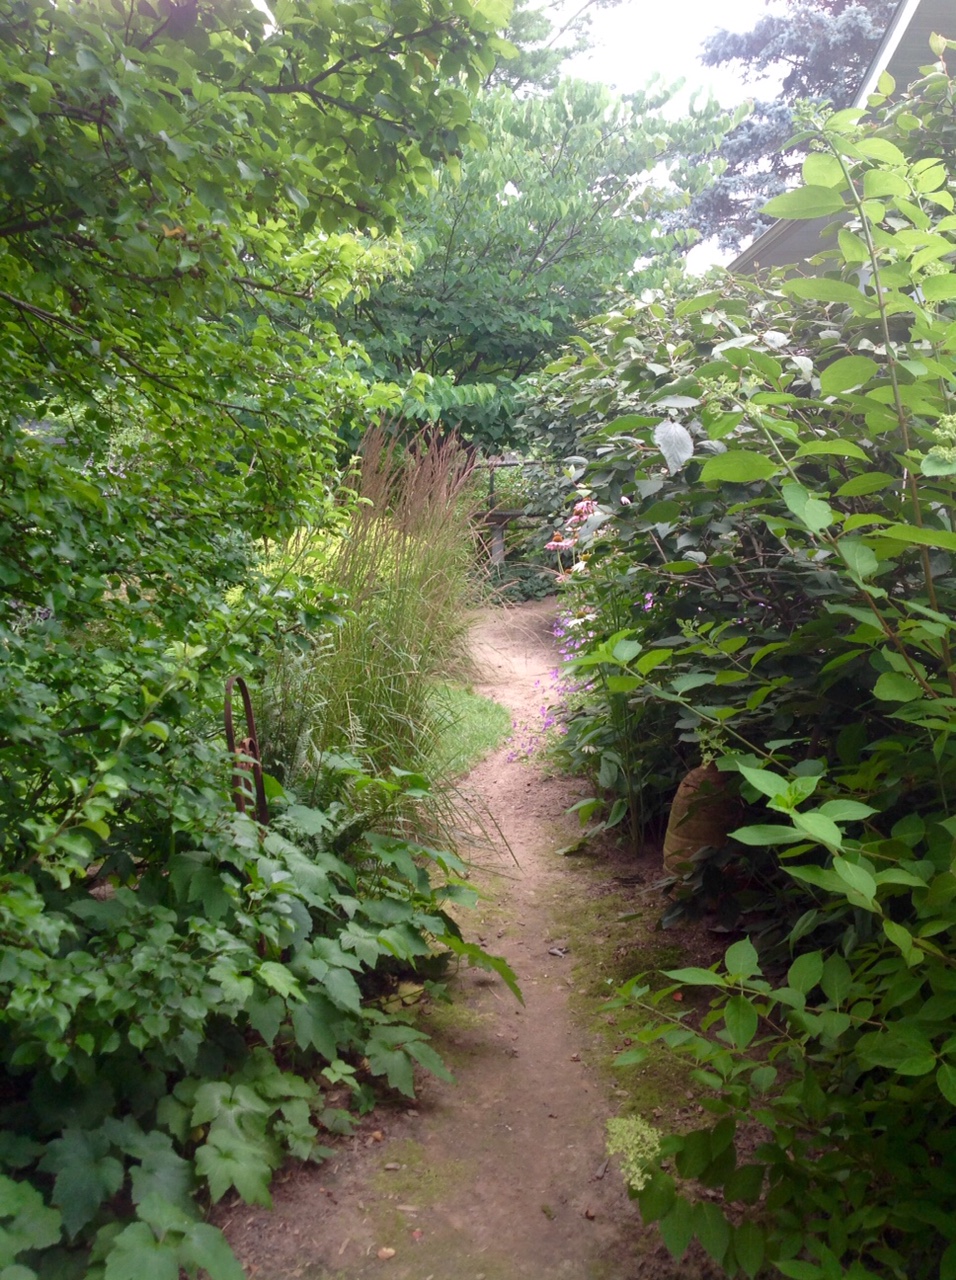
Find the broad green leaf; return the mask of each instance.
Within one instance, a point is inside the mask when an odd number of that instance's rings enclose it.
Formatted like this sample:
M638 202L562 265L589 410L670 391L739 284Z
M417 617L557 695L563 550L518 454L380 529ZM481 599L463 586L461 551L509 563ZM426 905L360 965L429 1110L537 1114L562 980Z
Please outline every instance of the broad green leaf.
M733 1246L735 1255L740 1266L749 1280L754 1280L763 1263L765 1252L765 1236L763 1228L755 1222L744 1221L733 1230Z
M638 1201L643 1221L649 1223L656 1221L668 1213L675 1201L676 1197L674 1178L662 1171L655 1171L639 1194Z
M248 1139L239 1130L219 1134L214 1127L210 1134L210 1139L196 1150L195 1161L198 1173L207 1180L212 1201L217 1203L230 1189L235 1188L246 1203L271 1207L272 1202L269 1187L273 1167L282 1157L277 1145Z
M102 1133L68 1128L61 1137L50 1143L40 1165L44 1171L56 1173L51 1201L61 1209L64 1225L71 1237L75 1237L83 1227L94 1218L101 1204L119 1190L124 1178L123 1166L110 1152L110 1143Z
M771 847L781 844L793 843L806 839L805 835L793 827L780 824L755 824L740 828L728 833L735 839L744 844L756 847Z
M724 1216L716 1204L708 1201L701 1201L694 1206L694 1228L697 1239L707 1254L718 1264L722 1262L726 1254L731 1238L731 1229Z
M816 951L801 955L795 959L788 971L787 983L793 989L806 995L816 986L820 983L824 970L824 963L821 951Z
M863 581L875 574L880 564L873 549L860 539L847 537L839 538L838 550L852 572Z
M321 985L325 993L335 1005L352 1013L359 1013L361 1008L361 992L354 976L347 968L332 967L328 972Z
M821 187L831 189L835 188L841 191L847 188L848 182L842 166L838 158L830 152L812 152L805 158L802 168L803 181L809 186Z
M646 676L658 666L666 664L673 657L674 649L653 649L642 654L634 664L641 675Z
M659 1228L666 1247L673 1258L679 1261L687 1250L693 1235L693 1206L681 1197L678 1197L669 1211L660 1220Z
M860 265L869 261L870 257L869 249L865 241L857 234L841 229L838 234L839 246L845 262L850 265Z
M837 395L861 386L875 376L879 368L875 360L865 356L854 355L844 357L823 369L820 374L821 394L826 396ZM858 456L865 457L862 451Z
M865 496L900 484L900 478L884 472L877 471L853 477L837 489L836 495L842 497Z
M738 768L741 775L762 794L769 798L774 799L787 793L790 785L788 780L768 769L759 769L741 764Z
M844 958L838 952L828 956L824 964L820 984L828 999L836 1004L840 1004L845 1000L851 989L852 983L852 974L849 966Z
M862 1035L855 1048L856 1055L865 1066L885 1067L902 1075L922 1076L934 1071L937 1065L937 1057L930 1040L918 1027L902 1022L891 1024L888 1030Z
M925 526L920 527L907 524L891 524L882 530L882 536L913 545L921 545L938 548L949 551L956 551L956 534L947 530L943 530Z
M178 1280L180 1273L178 1250L174 1243L157 1240L149 1226L142 1222L136 1222L124 1228L113 1240L106 1260L104 1280L158 1280Z
M956 451L948 448L933 448L921 459L920 466L921 473L929 477L942 477L956 475Z
M833 820L818 810L812 810L805 812L795 811L791 815L794 826L818 842L834 848L840 848L843 840L842 832Z
M944 1062L939 1065L936 1075L936 1082L939 1089L948 1102L956 1107L956 1067L950 1063Z
M911 702L924 696L922 688L912 678L899 672L891 671L882 673L877 680L874 689L874 696L883 701L894 702Z
M664 971L664 976L683 985L706 985L723 986L727 984L724 976L710 970L692 966L676 970Z
M857 144L863 155L886 164L899 165L905 165L906 161L905 157L900 149L887 139L877 137L863 138Z
M956 271L945 275L928 277L920 282L919 288L925 299L932 301L945 301L956 298Z
M18 1255L30 1251L47 1249L60 1242L62 1232L60 1212L46 1205L40 1191L27 1181L15 1180L0 1174L0 1269L13 1265Z
M467 959L471 964L497 974L520 1003L525 1004L515 973L504 958L492 955L476 944L464 942L461 938L446 934L441 937L440 941L459 957Z
M790 1280L825 1280L825 1273L818 1265L798 1260L775 1260L773 1264L779 1272Z
M679 302L675 308L675 314L680 317L693 314L710 308L720 300L721 295L718 290L714 290Z
M860 446L851 441L845 440L815 440L801 445L794 456L798 458L810 456L816 457L827 456L849 457L864 461L868 461L868 456Z
M612 655L615 660L622 664L626 664L632 661L642 650L643 646L639 641L629 638L625 638L617 641L612 650Z
M738 1166L725 1185L725 1196L728 1201L741 1201L747 1204L755 1204L760 1198L762 1192L765 1173L763 1166L756 1164ZM774 1068L758 1068L751 1074L751 1081L756 1082L759 1073L769 1071L771 1075L770 1084L776 1076ZM761 1086L755 1083L754 1087L762 1091Z
M788 509L813 532L820 533L835 521L835 515L829 504L812 496L800 483L789 481L781 485L781 492Z
M286 966L272 961L265 961L259 967L257 973L262 982L283 997L300 1000L304 999L298 981Z
M735 483L749 483L770 478L779 470L779 466L768 457L760 453L745 451L729 451L706 460L701 471L701 480L705 482L714 481L725 481Z
M743 995L735 995L730 998L724 1007L723 1012L726 1028L735 1047L739 1049L746 1049L756 1034L758 1023L758 1015L751 1001Z
M761 208L761 213L775 218L801 220L823 217L841 212L847 207L843 198L832 186L808 185L782 194L774 198Z
M428 1042L421 1040L408 1043L407 1051L419 1064L436 1077L450 1083L454 1083L454 1076L435 1049Z
M865 898L871 900L875 898L877 890L877 884L872 874L863 867L840 856L833 856L833 870L849 887Z
M667 418L658 424L654 432L654 439L663 456L669 471L674 474L680 471L686 462L694 456L694 443L689 431L681 424Z
M180 1248L180 1257L187 1266L202 1268L211 1280L243 1280L246 1274L221 1231L208 1223L195 1223L190 1225ZM143 1275L139 1280L146 1280Z
M828 801L821 805L818 811L827 817L837 822L842 821L861 821L877 812L873 807L860 802L849 799L840 798Z
M761 971L757 950L749 938L744 938L732 945L724 955L724 964L727 972L747 978Z
M890 920L883 920L883 928L887 938L899 948L908 966L912 966L923 958L919 949L915 947L913 937L909 930L905 926Z
M902 174L893 171L883 170L869 170L863 174L863 188L864 196L868 199L888 197L900 197L905 198L911 194L909 184Z
M638 1046L633 1046L618 1054L613 1060L613 1065L619 1067L639 1065L643 1063L647 1058L649 1051L648 1047Z
M800 278L786 282L783 287L786 292L800 298L827 303L840 303L849 306L861 314L870 311L873 305L858 286L846 282L825 277Z

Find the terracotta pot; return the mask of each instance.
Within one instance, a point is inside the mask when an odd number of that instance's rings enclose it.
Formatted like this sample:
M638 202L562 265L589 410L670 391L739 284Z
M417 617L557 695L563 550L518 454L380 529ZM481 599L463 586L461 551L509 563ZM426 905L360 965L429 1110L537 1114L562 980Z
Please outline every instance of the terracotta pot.
M670 875L681 874L695 854L705 847L719 847L725 843L729 832L738 822L738 807L736 797L726 791L732 775L720 772L714 762L690 770L682 780L672 803L663 846L663 863L665 872Z

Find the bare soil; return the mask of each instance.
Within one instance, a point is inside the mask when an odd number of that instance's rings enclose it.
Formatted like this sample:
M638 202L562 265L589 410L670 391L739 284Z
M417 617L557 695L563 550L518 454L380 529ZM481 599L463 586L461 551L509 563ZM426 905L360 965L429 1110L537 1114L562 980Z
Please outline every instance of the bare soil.
M425 1075L414 1106L403 1099L378 1110L322 1166L297 1166L278 1179L272 1212L237 1205L223 1212L224 1226L250 1280L363 1280L371 1276L402 1280L685 1280L711 1274L700 1260L671 1264L653 1232L646 1231L615 1167L604 1155L605 1124L622 1092L604 1067L609 1044L594 1032L594 1012L615 973L596 972L576 922L596 920L605 944L621 907L613 893L659 874L657 867L602 854L602 863L557 854L580 838L577 820L565 810L586 792L582 782L548 775L538 763L510 759L507 745L478 765L462 784L487 832L497 826L508 843L475 838L470 852L483 902L462 921L466 933L509 961L521 984L525 1005L519 1004L495 974L463 967L451 981L453 1004L431 1003L420 1021L455 1074L454 1085ZM535 721L557 652L551 633L555 604L547 601L483 613L472 635L481 680L477 688L510 708L516 723ZM639 941L622 949L624 976L642 969ZM607 929L591 909L602 892L610 903ZM652 1111L656 1085L653 1074L644 1081ZM606 1017L607 1035L616 1035L614 1017Z

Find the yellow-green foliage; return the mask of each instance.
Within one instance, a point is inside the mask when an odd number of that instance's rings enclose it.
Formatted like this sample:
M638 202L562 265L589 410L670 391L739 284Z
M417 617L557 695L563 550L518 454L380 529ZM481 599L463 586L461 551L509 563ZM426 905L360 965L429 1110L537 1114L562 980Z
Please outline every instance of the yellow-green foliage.
M472 465L453 439L403 450L381 428L367 433L360 461L350 479L351 518L337 532L300 538L294 553L308 557L314 574L342 597L341 619L306 652L280 649L262 705L262 735L268 763L287 783L318 768L325 753L350 751L371 762L376 770L420 768L427 762L445 716L432 691L437 681L468 673L467 631L472 597L471 574L474 556L469 505L461 499Z

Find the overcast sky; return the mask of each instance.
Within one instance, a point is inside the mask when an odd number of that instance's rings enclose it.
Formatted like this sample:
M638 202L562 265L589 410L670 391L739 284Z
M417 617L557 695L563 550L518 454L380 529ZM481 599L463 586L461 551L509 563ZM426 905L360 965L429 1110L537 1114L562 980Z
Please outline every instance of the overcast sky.
M702 40L719 29L746 31L769 9L777 8L779 0L721 0L621 0L617 7L593 13L591 31L594 48L565 64L565 74L605 83L625 93L641 89L658 73L668 85L682 78L687 84L671 108L681 112L694 92L710 90L722 105L729 108L753 96L774 97L780 82L776 77L745 84L738 70L705 67L698 61ZM714 263L730 261L734 254L720 250L712 240L693 248L687 257L687 266L695 275ZM581 0L570 0L572 14L580 5Z
M586 79L601 81L626 93L644 87L654 74L659 72L668 83L682 77L687 80L687 89L710 88L719 101L729 107L754 94L754 87L744 85L739 74L727 68L706 68L697 60L702 40L718 29L749 30L768 7L764 0L623 0L614 8L595 11L592 20L593 49L566 64L566 73ZM768 97L775 91L773 81L766 85Z

